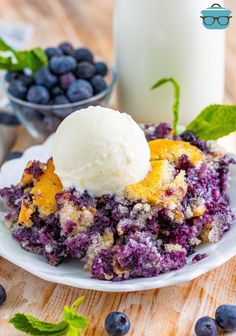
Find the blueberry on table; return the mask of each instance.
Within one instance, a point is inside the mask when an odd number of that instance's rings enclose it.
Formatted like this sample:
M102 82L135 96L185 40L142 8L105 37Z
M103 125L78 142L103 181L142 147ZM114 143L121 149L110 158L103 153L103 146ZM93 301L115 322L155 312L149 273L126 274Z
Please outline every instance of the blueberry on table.
M37 70L35 74L35 80L36 84L45 86L46 87L49 89L50 89L56 85L58 80L56 76L51 73L48 67L44 66Z
M45 52L47 56L49 59L55 56L61 56L63 55L63 51L60 49L62 48L56 47L57 48L53 47L49 47L45 49Z
M68 55L72 55L74 50L74 48L70 42L64 42L60 43L58 47L62 50L63 54Z
M73 72L76 68L77 64L76 65L76 61L73 57L69 56L55 56L51 58L49 62L50 68L54 74L61 75L69 72Z
M89 62L93 62L94 57L92 52L89 49L85 48L80 48L75 50L73 55L77 61L78 62L87 61Z
M95 75L96 71L95 67L92 63L85 61L83 61L78 64L76 71L76 76L81 79L89 79L93 77Z
M7 297L6 291L4 287L0 284L0 305L4 303L6 301Z
M220 327L223 331L228 332L232 332L236 331L236 306L234 305L222 305L217 308L215 316L216 321Z
M107 65L103 62L98 62L93 65L95 65L96 73L102 76L103 77L107 75L108 70Z
M13 96L20 99L25 99L27 91L27 87L26 87L25 83L18 79L11 82L10 83L8 89L9 93Z
M75 102L87 99L92 97L93 95L93 90L92 85L87 81L82 79L78 79L80 80L77 80L70 85L67 91L67 95L68 99L72 102Z
M215 320L209 317L205 316L205 317L200 318L197 322L195 326L195 332L197 336L217 336L218 334L218 328L217 324Z
M20 72L14 71L8 71L5 75L5 79L7 82L11 82L13 80L19 79L18 78L20 74Z
M60 76L59 80L60 84L60 87L65 90L69 87L71 83L73 83L76 79L75 75L73 73L69 72L69 73L64 74Z
M58 97L57 95L53 101L54 106L55 105L68 104L71 102L63 95L59 95Z
M130 328L130 322L128 318L124 313L118 312L112 312L106 317L105 322L105 328L108 334L112 336L121 336L125 335L129 332Z
M101 75L97 75L93 77L90 81L93 87L95 93L97 94L105 90L107 86L105 81Z
M51 94L54 98L55 97L61 95L65 94L64 93L64 92L59 86L55 86L53 89L52 87Z
M48 103L50 99L50 95L48 89L41 85L33 85L29 90L27 94L27 101L31 103L38 104L46 104Z

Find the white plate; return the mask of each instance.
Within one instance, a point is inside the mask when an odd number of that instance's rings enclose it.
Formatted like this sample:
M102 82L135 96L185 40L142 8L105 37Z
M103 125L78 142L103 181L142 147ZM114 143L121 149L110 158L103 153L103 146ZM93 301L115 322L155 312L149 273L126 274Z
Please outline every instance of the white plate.
M81 288L110 292L123 292L144 290L174 285L189 281L221 265L232 257L236 255L236 225L233 225L230 231L226 233L221 241L215 244L204 244L197 248L197 253L207 253L208 257L195 264L191 263L193 256L189 257L188 263L184 268L161 275L157 277L128 280L121 282L108 282L89 278L89 273L83 269L83 265L77 261L71 261L63 263L56 268L47 264L43 257L32 254L23 250L18 243L13 240L9 231L5 228L3 219L0 219L0 255L14 264L43 279L49 281ZM27 162L33 159L38 159L44 162L50 157L51 153L52 136L43 145L31 147L24 154L20 159L10 161L4 164L0 173L0 187L7 186L17 183ZM236 212L236 167L231 168L231 183L230 192L234 214Z

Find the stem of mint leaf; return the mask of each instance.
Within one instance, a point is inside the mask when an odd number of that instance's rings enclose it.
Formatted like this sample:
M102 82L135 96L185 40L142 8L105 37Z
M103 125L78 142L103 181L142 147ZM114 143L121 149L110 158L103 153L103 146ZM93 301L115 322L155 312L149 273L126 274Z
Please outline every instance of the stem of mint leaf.
M179 118L179 111L180 93L180 87L176 80L172 78L163 78L156 82L151 88L152 90L162 86L163 85L167 83L172 83L174 88L174 96L173 113L173 117L174 115L173 122L173 128L176 134L177 130L177 126Z
M14 325L15 328L28 334L34 336L81 336L83 331L87 329L89 324L87 318L81 315L77 314L77 310L79 306L84 302L84 297L80 297L82 298L77 299L71 307L67 306L64 307L64 317L62 321L58 323L50 323L39 320L33 316L21 313L16 314L9 322Z
M27 51L18 51L9 46L1 37L0 40L0 69L11 71L20 71L26 69L30 69L34 73L39 68L48 64L48 60L46 55L42 49L38 47Z
M203 110L186 128L187 131L191 131L198 137L204 140L215 140L227 135L235 131L236 131L236 105L210 105Z

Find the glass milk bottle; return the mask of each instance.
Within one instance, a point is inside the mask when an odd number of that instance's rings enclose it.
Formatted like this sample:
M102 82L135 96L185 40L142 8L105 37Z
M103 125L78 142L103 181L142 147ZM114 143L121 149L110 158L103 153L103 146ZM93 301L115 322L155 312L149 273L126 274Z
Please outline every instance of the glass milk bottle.
M200 0L117 0L116 4L114 22L114 33L116 53L116 61L118 73L118 102L120 110L130 113L137 122L152 123L162 121L172 122L173 89L169 84L154 91L149 90L151 86L162 77L173 77L181 84L181 106L180 123L187 124L207 105L215 103L222 103L224 91L224 30L210 30L205 28L200 17L202 10L212 5L213 1ZM224 6L223 1L218 1L219 5Z

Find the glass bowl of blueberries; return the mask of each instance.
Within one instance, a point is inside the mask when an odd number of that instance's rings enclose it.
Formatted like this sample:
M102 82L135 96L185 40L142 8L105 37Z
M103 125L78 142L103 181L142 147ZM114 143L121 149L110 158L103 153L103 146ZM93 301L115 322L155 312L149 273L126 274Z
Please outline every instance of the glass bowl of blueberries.
M48 60L48 64L37 69L33 75L29 70L19 71L8 71L5 76L4 87L10 103L11 108L20 121L34 138L44 138L55 131L63 119L73 112L91 105L98 105L107 106L116 80L116 73L115 69L105 62L95 59L94 55L88 48L74 48L72 44L68 42L64 42L55 47L48 47L44 51Z

